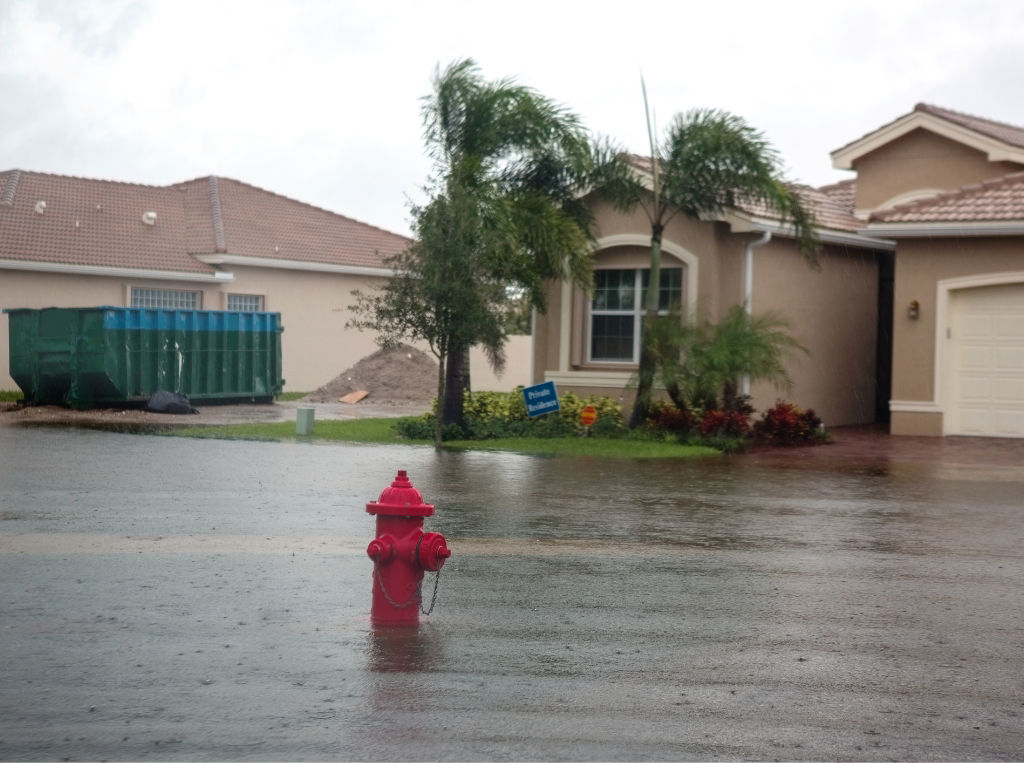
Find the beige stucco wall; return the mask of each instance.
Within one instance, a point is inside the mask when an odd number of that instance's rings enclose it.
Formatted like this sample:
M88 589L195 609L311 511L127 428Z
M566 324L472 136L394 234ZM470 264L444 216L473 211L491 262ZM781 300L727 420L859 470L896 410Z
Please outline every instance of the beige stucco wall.
M518 386L530 386L530 382L532 339L530 335L516 335L509 337L505 347L506 365L504 371L499 374L492 369L484 352L478 347L471 348L470 361L471 385L473 390L479 391L483 390L505 392L509 392Z
M863 250L825 247L820 257L821 270L810 269L792 240L778 238L755 250L753 311L778 310L789 319L793 335L812 352L810 357L794 356L788 363L794 383L790 390L778 391L770 385L755 385L752 391L755 406L762 411L780 397L816 410L830 426L874 421L875 407L878 271L874 254ZM760 234L732 234L724 223L697 222L677 215L664 232L665 244L682 248L694 258L698 271L696 297L698 318L718 321L731 306L743 303L745 247ZM548 291L552 309L536 325L533 382L554 378L562 389L570 389L579 394L603 394L629 403L633 397L628 378L635 368L579 365L562 366L566 357L561 348L563 337L573 334L562 330L567 316L582 320L582 310L562 309L562 288L554 283ZM599 239L629 234L649 236L650 226L642 212L624 215L599 202L594 204ZM649 248L637 245L599 251L597 262L649 267ZM679 265L669 254L663 260Z
M854 161L854 169L857 173L856 206L857 210L873 210L899 195L916 190L949 190L1023 169L1021 165L1009 162L990 162L984 153L926 130L917 129Z
M752 403L759 412L771 407L780 398L815 411L828 427L872 422L875 416L878 268L874 254L863 250L826 246L819 255L820 270L811 269L790 239L775 239L768 244L755 250L753 313L775 312L787 318L792 336L808 350L808 354L796 353L789 356L786 365L793 382L790 388L777 389L769 383L752 384Z
M915 403L935 406L936 410L902 412L894 410L891 427L893 434L942 434L942 399L936 384L937 341L943 341L937 330L937 318L947 307L940 304L939 282L993 274L1024 272L1024 246L1015 238L978 238L954 239L906 239L899 242L895 265L892 399L895 405ZM920 304L919 319L913 320L908 317L907 308L914 299Z
M894 435L909 436L939 437L943 435L943 418L941 414L935 413L913 412L893 412L890 421L890 433Z
M282 338L282 361L286 390L310 391L326 383L367 355L378 350L371 333L347 329L345 325L353 316L349 309L355 300L351 292L355 289L370 291L382 283L384 279L364 276L257 268L232 267L237 280L227 291L266 295L266 310L280 313L284 332ZM223 309L219 303L215 309Z

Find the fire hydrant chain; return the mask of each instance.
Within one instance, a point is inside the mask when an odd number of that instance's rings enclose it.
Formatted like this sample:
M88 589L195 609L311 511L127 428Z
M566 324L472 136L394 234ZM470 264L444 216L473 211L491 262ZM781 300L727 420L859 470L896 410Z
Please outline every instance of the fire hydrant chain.
M408 601L401 603L396 602L390 595L387 590L382 579L379 568L375 566L374 574L380 587L380 589L388 603L399 609L404 609L418 602L422 605L422 580L413 594ZM424 609L421 605L420 611L427 616L432 612L435 606L438 594L440 570L436 570L434 578L434 585L431 600L429 607Z
M439 583L440 569L435 571L433 591L430 604L426 609L422 608L422 597L421 593L422 585L422 580L418 591L420 595L421 607L421 612L426 615L430 615L433 610L437 600Z

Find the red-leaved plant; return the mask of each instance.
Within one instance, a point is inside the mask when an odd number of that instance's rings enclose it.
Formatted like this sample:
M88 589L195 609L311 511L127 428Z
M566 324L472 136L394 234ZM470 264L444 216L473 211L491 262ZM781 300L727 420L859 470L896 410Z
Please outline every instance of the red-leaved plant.
M763 443L774 445L798 445L822 441L822 421L811 408L805 411L790 403L778 400L774 407L764 412L759 420L755 422L753 429L754 436Z
M706 411L698 425L698 432L703 437L712 437L716 435L726 435L738 437L748 437L751 431L747 413L740 411L727 411L715 409Z

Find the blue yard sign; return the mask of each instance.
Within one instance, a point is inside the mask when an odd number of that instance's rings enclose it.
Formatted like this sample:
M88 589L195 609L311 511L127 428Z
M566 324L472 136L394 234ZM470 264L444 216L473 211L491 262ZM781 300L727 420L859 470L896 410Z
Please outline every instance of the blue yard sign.
M524 388L522 392L529 417L560 411L560 406L554 381L548 381L536 385Z

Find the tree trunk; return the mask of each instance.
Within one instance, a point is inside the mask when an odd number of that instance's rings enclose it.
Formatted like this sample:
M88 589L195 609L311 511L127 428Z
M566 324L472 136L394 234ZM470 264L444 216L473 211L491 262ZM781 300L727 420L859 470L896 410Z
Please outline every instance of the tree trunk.
M637 392L628 427L633 428L643 425L649 415L657 363L657 354L652 342L650 328L658 318L658 311L660 291L660 266L663 225L653 223L651 237L651 262L650 275L645 303L645 322L641 335L641 349L639 361Z
M470 389L469 346L458 348L451 348L448 355L445 384L446 392L443 409L441 413L441 422L442 428L454 424L463 429L465 421L463 400L465 392Z

